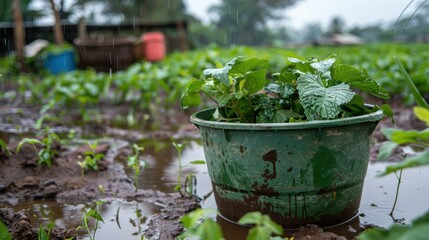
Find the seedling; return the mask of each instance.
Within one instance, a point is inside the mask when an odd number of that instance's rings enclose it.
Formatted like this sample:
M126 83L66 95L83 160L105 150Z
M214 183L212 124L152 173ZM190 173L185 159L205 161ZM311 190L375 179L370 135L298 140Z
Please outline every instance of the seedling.
M197 239L220 240L224 239L220 225L212 219L219 213L214 209L207 208L205 209L199 208L185 215L181 219L181 223L186 229L182 234L178 236L178 239ZM270 237L273 235L282 235L283 231L282 227L270 219L269 215L263 215L259 212L252 212L246 214L239 220L238 224L250 224L255 226L249 230L246 240L253 240L268 239L272 240L277 239L287 240L289 238L283 238L279 236L275 237Z
M182 178L181 180L183 166L184 167L188 166L186 165L182 165L182 152L185 147L186 143L186 142L182 144L176 143L176 141L172 138L171 140L173 145L178 152L179 169L178 170L177 184L175 187L175 191L179 191L180 195L183 197L184 195L182 191ZM186 177L185 182L185 192L189 195L191 195L195 194L195 190L196 180L195 176L191 173ZM205 161L201 160L197 160L190 162L190 164L205 164Z
M144 149L144 147L139 147L137 144L133 144L132 146L133 154L128 157L127 162L127 166L132 168L134 171L134 184L137 191L138 185L138 179L141 169L142 168L146 167L147 164L144 160L140 160L140 154Z
M84 153L85 157L84 161L78 161L77 164L81 167L82 171L82 177L84 177L84 172L88 170L91 170L96 171L99 169L98 162L100 160L104 157L104 154L100 153L96 153L96 150L98 143L97 141L93 141L92 143L90 142L87 143L90 148L90 151L87 151Z
M41 140L36 139L32 138L25 138L20 141L17 147L16 152L18 153L22 147L23 145L27 143L32 145L34 149L38 156L37 166L38 165L45 164L49 167L51 167L52 163L52 161L58 154L54 146L55 141L59 141L60 140L59 136L54 133L50 132L48 128L43 131L46 136L46 137ZM41 146L41 149L38 151L36 147L36 144Z
M98 201L97 200L95 209L92 209L88 211L82 216L83 224L82 226L78 226L76 230L76 231L80 229L80 228L84 228L87 232L90 238L90 240L95 240L96 232L98 230L98 226L99 222L104 222L103 218L102 218L99 210L100 206L104 204L107 201L103 200L102 201ZM95 225L93 229L93 233L91 236L91 229L89 225L89 221L91 218L95 220Z
M187 229L182 234L178 236L178 239L194 239L215 240L219 240L224 239L222 231L220 225L213 220L212 217L216 216L217 212L215 209L208 209L210 208L205 209L199 208L185 215L181 219L181 224Z
M270 239L271 235L275 234L276 235L283 235L283 228L279 225L273 221L271 219L268 215L263 215L259 212L250 212L243 216L238 222L240 224L252 224L256 225L251 229L249 231L246 239L249 240Z
M50 237L53 227L56 225L52 222L47 225L47 231L48 229L47 233L45 229L42 225L39 227L38 237L38 240L49 240L50 238Z
M11 153L8 147L7 148L7 144L1 139L0 140L0 155L5 155L6 157L10 157L11 155Z

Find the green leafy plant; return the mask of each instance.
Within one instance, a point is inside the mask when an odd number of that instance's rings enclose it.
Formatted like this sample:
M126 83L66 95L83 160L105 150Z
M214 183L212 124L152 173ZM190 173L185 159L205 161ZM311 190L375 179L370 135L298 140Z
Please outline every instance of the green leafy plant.
M104 153L96 153L96 149L98 145L98 141L93 141L92 143L90 142L87 143L90 149L89 151L84 152L84 157L86 158L82 161L78 161L77 164L81 167L82 171L82 177L84 176L84 172L88 170L96 171L99 169L98 162L100 160L104 157Z
M182 152L185 148L186 142L181 144L176 142L172 137L171 142L172 140L172 145L174 146L178 153L178 157L179 167L178 171L177 184L175 187L175 191L179 191L180 195L183 197L184 195L182 191L182 169L188 165L182 165ZM192 195L195 194L195 190L196 180L195 176L191 173L186 177L185 182L185 191L188 195ZM194 165L205 164L205 161L201 160L190 161L191 166L192 164Z
M85 213L82 217L83 225L77 227L76 231L82 228L86 230L89 236L90 240L95 240L96 233L98 229L99 222L104 222L103 218L101 216L99 209L106 201L102 200L103 201L97 201L95 207L95 208L89 210L85 212ZM95 220L95 224L91 235L91 228L89 225L90 218Z
M216 102L219 107L213 115L214 120L221 121L229 121L247 123L262 123L291 122L309 120L322 120L361 115L379 110L380 107L367 108L361 96L351 91L352 87L379 97L388 98L389 94L376 82L370 79L366 70L343 64L335 64L335 56L330 56L323 60L312 58L304 61L288 57L289 63L282 72L273 74L273 80L266 79L268 61L255 58L245 60L240 57L232 59L221 68L204 70L202 79L191 79L185 87L180 100L182 109L201 104L201 91ZM388 105L382 107L388 109Z
M50 238L51 233L53 228L54 228L55 224L52 222L47 225L47 231L44 229L46 228L41 225L39 228L38 235L38 240L49 240Z
M134 171L134 184L137 191L138 185L138 178L140 174L141 168L143 168L147 166L147 162L140 159L140 154L144 149L144 147L140 147L136 144L133 144L132 147L133 152L132 155L128 156L127 161L127 166L132 168Z
M18 153L24 144L31 144L33 147L38 156L38 158L37 165L46 164L50 168L52 164L52 160L56 158L58 156L58 152L55 148L55 142L60 140L59 136L49 131L49 128L47 128L41 133L45 135L45 137L41 140L36 139L32 138L25 138L20 141L17 146L16 152ZM38 152L36 145L36 144L41 146L41 148Z
M274 234L279 235L283 235L283 228L279 225L273 221L271 219L268 215L263 215L259 212L250 212L243 216L237 223L246 225L250 224L255 225L249 232L246 239L251 240L268 239Z
M2 155L2 154L6 156L6 157L10 157L12 155L6 143L1 139L0 140L0 155Z
M218 214L215 209L205 208L207 209L199 208L185 215L181 219L181 223L186 229L182 234L178 236L178 239L197 239L220 240L224 239L220 225L212 219ZM283 228L279 225L270 219L269 215L264 215L259 212L251 212L243 216L237 223L247 225L254 225L249 231L246 240L285 239L289 239L280 237L283 234ZM272 237L272 235L280 235L280 236Z
M181 219L181 224L187 229L182 234L178 236L178 240L179 239L195 238L203 240L220 240L224 239L222 231L218 223L215 222L211 217L216 216L217 212L215 209L205 209L199 208L185 215Z

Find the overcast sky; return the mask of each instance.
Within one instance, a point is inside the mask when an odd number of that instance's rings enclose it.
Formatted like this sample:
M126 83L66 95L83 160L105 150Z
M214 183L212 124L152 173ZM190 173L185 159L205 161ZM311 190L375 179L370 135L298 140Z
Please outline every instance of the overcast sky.
M411 0L302 0L284 12L286 18L278 24L300 29L309 23L321 23L325 28L332 18L339 15L345 22L347 27L358 26L364 26L370 24L374 24L385 23L395 21L402 11ZM209 21L207 13L208 7L221 1L219 0L184 0L186 4L188 11L205 22ZM411 14L421 1L415 0L406 13Z

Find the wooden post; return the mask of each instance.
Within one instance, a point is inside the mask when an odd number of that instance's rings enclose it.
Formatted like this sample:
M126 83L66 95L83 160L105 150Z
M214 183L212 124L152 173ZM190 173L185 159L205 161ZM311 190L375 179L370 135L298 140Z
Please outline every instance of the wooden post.
M82 16L80 19L79 17L78 32L78 38L81 39L86 39L87 37L87 30L85 20Z
M55 20L54 27L54 33L55 41L58 46L62 46L64 43L64 38L62 33L61 24L61 20L58 12L55 6L54 0L49 0L54 16Z
M185 29L184 24L182 21L178 21L176 26L177 26L179 45L180 50L183 52L183 51L187 51L187 44L186 33Z
M23 18L21 10L21 5L20 0L14 0L13 5L13 13L15 25L14 26L14 33L15 43L16 55L18 60L19 66L20 71L25 71L26 68L25 63L24 49L25 41L25 30Z

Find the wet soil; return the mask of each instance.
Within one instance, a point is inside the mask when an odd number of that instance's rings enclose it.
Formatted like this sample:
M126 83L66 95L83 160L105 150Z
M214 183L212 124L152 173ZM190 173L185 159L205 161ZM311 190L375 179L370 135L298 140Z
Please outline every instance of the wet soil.
M72 114L60 122L47 122L51 129L60 134L67 134L72 128L76 138L54 145L58 153L50 168L44 165L37 166L37 151L30 145L24 145L19 153L14 152L19 141L25 136L36 137L34 125L38 117L38 109L26 104L19 105L3 102L0 108L0 136L14 153L10 157L4 152L0 153L0 206L13 205L23 202L38 200L48 201L53 200L58 203L71 204L85 204L101 199L120 199L130 202L146 202L158 205L159 211L147 218L147 228L144 234L147 239L173 239L184 230L179 221L180 217L196 208L201 207L201 199L194 197L182 197L177 193L168 193L152 189L136 189L124 166L124 162L131 150L130 144L146 139L157 140L173 138L199 138L199 133L188 121L188 115L175 111L158 111L142 114L136 117L147 125L138 129L124 129L115 125L112 119L119 115L126 115L125 106L115 106L105 105L100 112L101 120L94 123L78 124L76 117ZM32 227L29 214L24 211L13 212L10 208L0 208L0 218L9 228L12 234L17 239L34 239L37 229ZM100 171L86 171L82 176L82 170L76 161L82 161L89 148L86 141L82 140L83 136L103 136L98 142L96 153L101 153L105 155L100 162ZM405 129L421 129L425 127L414 116L410 107L403 107L401 99L393 99L391 105L395 112L396 126ZM310 224L294 234L295 239L347 239L344 237ZM391 119L384 119L379 124L374 134L374 146L371 152L370 160L375 163L379 146L387 139L380 133L380 128L393 126ZM55 233L56 239L63 239L74 233L73 228L67 229L56 228ZM398 151L388 160L393 161L401 161L403 152ZM366 228L359 225L355 229L357 233ZM150 120L141 120L148 118L146 114L151 114Z

